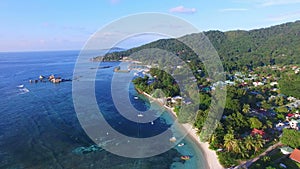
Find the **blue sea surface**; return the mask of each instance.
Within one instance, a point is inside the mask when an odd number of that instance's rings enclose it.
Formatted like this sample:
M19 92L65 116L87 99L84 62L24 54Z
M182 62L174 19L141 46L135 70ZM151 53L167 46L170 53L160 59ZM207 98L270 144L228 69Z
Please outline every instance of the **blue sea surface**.
M171 168L182 169L200 169L205 168L205 160L200 150L190 138L186 137L183 141L186 145L181 147L176 147L162 154L153 157L140 159L135 159L118 156L106 151L100 147L97 147L93 141L86 135L79 122L74 108L72 96L72 82L69 81L58 84L47 82L29 83L29 80L36 79L41 75L48 76L52 74L59 76L65 79L73 79L73 69L80 51L57 51L55 52L30 52L0 53L0 151L0 168L17 169L29 168L38 169L55 168L53 169L68 168L127 169L167 169ZM110 81L113 75L113 69L121 63L118 62L105 62L102 66L109 66L96 75L96 87L95 92L99 106L110 125L117 129L121 133L133 137L150 137L158 134L168 129L172 123L173 119L169 113L165 112L153 122L155 124L140 124L132 122L122 117L114 107L110 92ZM130 84L128 90L131 102L137 110L143 111L149 109L149 100L143 96L137 93L132 84ZM180 155L192 155L191 159L187 161L180 161ZM140 99L133 99L136 95Z

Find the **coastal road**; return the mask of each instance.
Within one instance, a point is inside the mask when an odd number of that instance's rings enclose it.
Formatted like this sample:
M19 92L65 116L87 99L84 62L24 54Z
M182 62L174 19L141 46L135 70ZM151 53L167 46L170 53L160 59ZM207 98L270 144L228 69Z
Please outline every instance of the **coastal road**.
M282 143L280 142L277 143L269 147L262 153L257 157L249 160L245 162L238 166L234 167L234 169L238 169L247 168L251 166L251 165L262 157L269 153L271 151L275 149L280 146L282 146Z

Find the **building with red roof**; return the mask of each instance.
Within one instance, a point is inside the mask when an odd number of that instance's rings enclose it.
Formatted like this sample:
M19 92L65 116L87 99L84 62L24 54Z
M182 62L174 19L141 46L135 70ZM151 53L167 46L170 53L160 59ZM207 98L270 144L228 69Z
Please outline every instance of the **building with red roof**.
M298 149L294 149L294 150L291 154L289 158L292 159L292 160L297 162L300 163L300 150Z
M252 136L258 134L262 136L266 135L264 134L266 133L262 130L261 130L254 128L251 133Z

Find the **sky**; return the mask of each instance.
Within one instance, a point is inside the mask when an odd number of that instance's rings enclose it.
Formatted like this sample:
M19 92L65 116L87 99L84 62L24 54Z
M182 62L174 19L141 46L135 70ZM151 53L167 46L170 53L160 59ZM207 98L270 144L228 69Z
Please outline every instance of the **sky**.
M1 23L0 30L0 52L11 51L76 50L81 50L89 38L98 30L112 22L126 16L140 13L151 12L157 12L176 16L181 18L192 24L201 31L216 30L226 31L231 30L247 30L267 27L283 23L300 20L300 0L91 0L87 1L53 0L28 0L24 1L14 0L0 0L0 19ZM142 42L150 41L154 39L147 37L143 40L139 40L126 44L120 47L128 48L138 45Z

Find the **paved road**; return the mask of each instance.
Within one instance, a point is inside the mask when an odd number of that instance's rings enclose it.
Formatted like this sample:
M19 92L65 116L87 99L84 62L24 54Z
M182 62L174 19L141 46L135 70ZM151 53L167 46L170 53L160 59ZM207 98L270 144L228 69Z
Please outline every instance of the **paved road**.
M245 168L247 169L249 167L255 162L263 156L264 156L271 151L282 145L282 144L283 143L280 142L276 143L277 144L271 146L267 148L267 150L262 153L257 157L247 161L242 164L238 166L234 167L234 169L238 169Z

